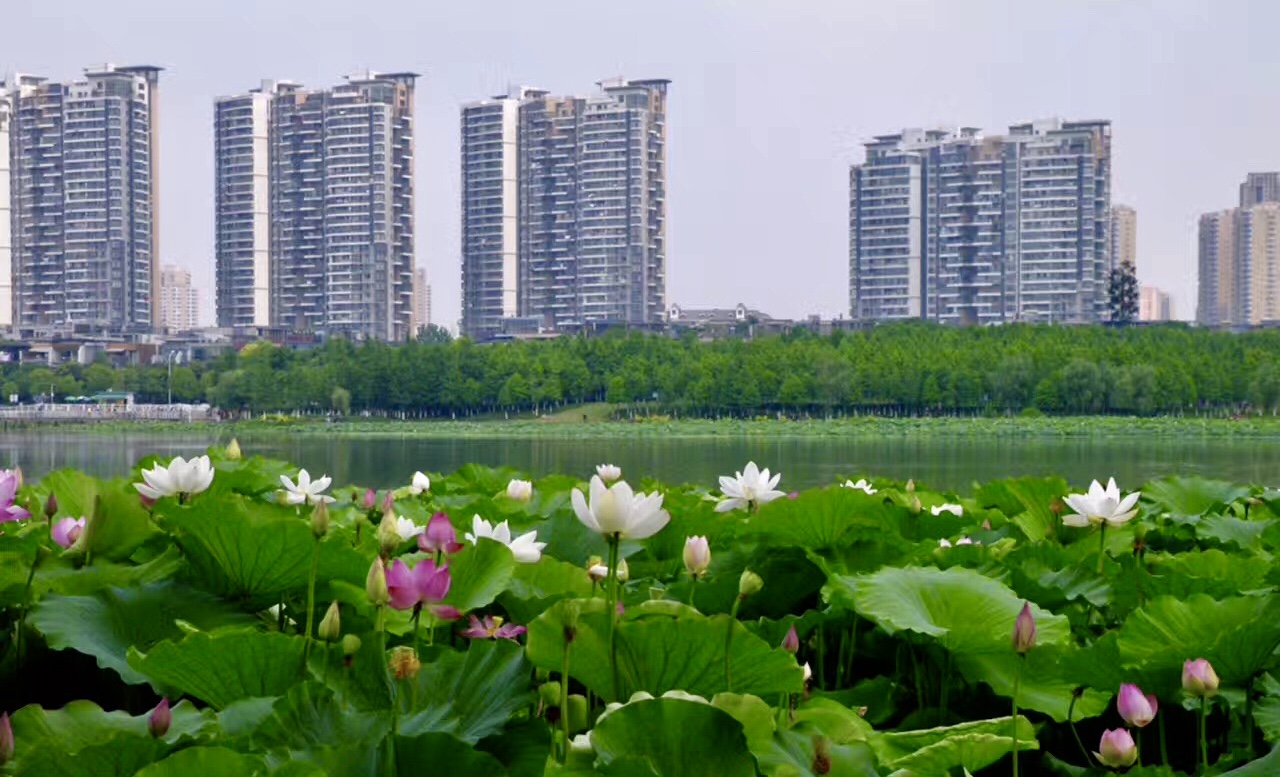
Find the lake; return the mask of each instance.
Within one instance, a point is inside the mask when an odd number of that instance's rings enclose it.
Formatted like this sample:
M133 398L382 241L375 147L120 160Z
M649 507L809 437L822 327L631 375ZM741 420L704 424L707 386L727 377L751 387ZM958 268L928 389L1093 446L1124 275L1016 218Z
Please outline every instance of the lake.
M474 439L336 437L267 435L240 439L245 454L287 459L317 475L330 474L337 484L359 484L377 488L406 484L414 470L449 472L466 463L509 465L538 477L555 472L588 477L599 462L618 464L630 480L652 477L667 483L696 483L715 489L718 476L738 470L750 459L783 475L779 488L789 490L830 484L844 477L912 478L930 486L967 492L975 481L1026 475L1061 475L1077 485L1114 475L1124 489L1169 474L1191 474L1249 483L1280 485L1280 446L1267 439L1227 438L1072 438L946 437L862 438L572 439ZM125 476L136 461L149 454L191 456L218 440L218 433L185 435L136 432L105 434L21 431L0 435L0 467L21 466L30 478L61 468L77 468L102 477Z

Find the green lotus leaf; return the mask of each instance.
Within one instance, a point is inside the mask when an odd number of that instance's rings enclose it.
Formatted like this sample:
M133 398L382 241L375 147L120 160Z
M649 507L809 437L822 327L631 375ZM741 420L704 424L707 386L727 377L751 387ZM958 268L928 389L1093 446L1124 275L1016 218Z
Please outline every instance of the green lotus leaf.
M434 766L447 773L480 777L497 777L507 775L507 770L494 756L477 750L469 744L450 734L441 732L430 732L414 736L396 736L395 741L395 774L405 775L423 773Z
M901 536L898 515L880 499L856 489L831 487L826 489L806 491L794 499L778 499L763 507L742 532L743 539L757 539L766 545L804 548L819 552L843 546L853 541Z
M259 777L267 774L266 764L261 757L243 754L223 747L192 747L175 753L138 771L135 777L191 777L196 774L202 777Z
M1263 533L1271 526L1275 524L1275 520L1248 520L1226 515L1213 515L1202 518L1195 527L1196 535L1201 538L1215 541L1224 545L1235 545L1242 549L1251 549L1260 547Z
M1195 476L1165 478L1147 483L1141 488L1145 499L1153 502L1157 512L1168 512L1175 516L1196 517L1204 515L1249 494L1247 487L1227 482L1207 479Z
M871 746L885 766L918 774L945 774L957 766L974 771L993 763L1012 751L1014 722L1012 717L966 722L958 725L911 731L879 733L870 739ZM1039 749L1035 730L1029 720L1020 715L1017 720L1018 751Z
M503 543L492 540L483 539L477 544L467 546L448 562L451 575L451 586L445 602L456 607L463 612L470 612L488 605L507 588L517 565L510 550Z
M302 677L304 639L276 633L224 632L193 634L178 642L163 640L145 654L135 648L128 650L128 666L148 678L154 686L197 698L220 710L241 699L282 695Z
M128 558L146 541L159 533L147 512L142 506L137 491L127 479L98 480L75 470L61 470L48 474L41 482L37 491L42 494L55 493L59 506L59 515L90 518L83 541L92 558L116 561Z
M449 733L469 745L499 732L516 711L530 702L534 693L529 679L530 667L520 646L505 640L474 641L465 653L449 651L433 662L422 666L410 687L405 683L399 683L400 720L398 732L406 737L429 732Z
M982 486L975 494L975 498L980 504L1000 510L1015 524L1030 541L1038 542L1058 533L1062 521L1052 513L1052 504L1069 492L1066 481L1058 477L1041 478L1028 477L1004 479L990 482Z
M810 725L801 723L776 734L766 752L756 752L761 772L770 777L819 777L824 774L845 775L852 777L878 777L881 773L876 766L876 759L868 743L854 742L844 745L830 743L821 731Z
M729 714L707 703L673 698L657 698L633 701L611 712L598 722L591 734L591 740L597 756L597 766L604 774L659 774L665 777L702 777L711 773L721 777L756 777L756 762L748 747L742 725ZM636 770L641 765L649 771Z
M127 733L116 733L101 742L85 747L73 754L54 746L43 747L15 760L13 774L17 777L120 777L124 775L134 775L143 768L163 758L173 750L173 746L163 741Z
M585 598L591 596L593 587L584 567L576 566L545 555L535 564L517 564L507 590L499 599L513 620L519 623L525 623L535 618L556 601L563 598Z
M92 701L78 700L56 710L48 710L36 705L27 705L13 714L11 720L14 733L16 760L22 762L42 751L54 750L74 755L94 746L106 744L115 737L151 739L148 730L149 713L133 716L121 711L106 711ZM171 726L162 741L172 744L183 738L203 738L216 734L218 725L211 711L198 709L187 700L171 706Z
M391 732L391 717L388 710L378 713L350 710L337 700L332 690L318 683L309 681L293 685L283 697L274 701L269 714L256 723L251 736L255 749L269 750L279 748L299 750L351 741L380 740Z

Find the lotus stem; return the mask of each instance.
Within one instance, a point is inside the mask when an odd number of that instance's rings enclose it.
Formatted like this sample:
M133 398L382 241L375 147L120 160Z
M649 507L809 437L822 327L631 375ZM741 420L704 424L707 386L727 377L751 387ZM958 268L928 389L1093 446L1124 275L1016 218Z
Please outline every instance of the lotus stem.
M1076 702L1079 697L1078 693L1073 692L1070 700L1068 711L1068 722L1076 742L1084 758L1086 764L1089 768L1093 768L1093 761L1078 732L1073 715ZM1161 719L1161 732L1162 752L1163 750L1163 719ZM1015 721L1015 736L1016 734L1016 719Z
M1248 749L1249 758L1252 758L1254 750L1253 693L1254 687L1254 678L1250 677L1246 687L1245 711L1246 737L1246 745Z
M1018 777L1019 773L1018 748L1018 695L1021 676L1025 660L1025 654L1022 654L1022 659L1018 663L1015 675L1012 696L1012 722L1013 726L1012 739L1012 777Z
M1104 571L1104 562L1106 557L1105 542L1105 536L1107 524L1104 520L1100 527L1100 541L1099 545L1100 549L1097 570L1098 575L1102 575Z
M691 584L688 596L687 603L690 607L696 609L694 598L696 591L697 575L691 575Z
M1157 715L1158 731L1159 742L1161 754L1162 765L1168 767L1168 756L1164 721L1165 715Z
M620 688L617 669L616 646L616 620L617 616L618 588L617 572L619 560L619 551L620 537L616 533L608 536L608 568L606 584L606 618L608 629L609 660L610 664L612 696L615 701L619 698Z
M1208 753L1207 726L1207 697L1203 695L1200 698L1199 731L1200 739L1201 761L1202 769L1201 774L1207 774L1209 766Z
M415 655L419 654L420 634L421 633L420 626L421 603L415 605L412 620L412 627L414 635L414 640L413 647Z
M734 626L736 623L739 609L744 597L740 595L735 598L731 611L725 642L725 680L726 692L732 692L731 659L731 647L734 634Z
M306 622L306 632L304 654L304 665L310 654L312 645L315 609L315 591L320 551L320 538L316 537L314 543L308 582Z
M569 750L570 736L570 727L568 703L571 641L566 640L564 647L564 654L562 663L559 702L560 708L560 720L563 737L563 746L560 763L566 762Z
M30 595L35 573L40 560L39 552L37 552L32 562L23 592L21 613L17 625L16 644L17 666L20 670L23 659L25 621L30 608Z

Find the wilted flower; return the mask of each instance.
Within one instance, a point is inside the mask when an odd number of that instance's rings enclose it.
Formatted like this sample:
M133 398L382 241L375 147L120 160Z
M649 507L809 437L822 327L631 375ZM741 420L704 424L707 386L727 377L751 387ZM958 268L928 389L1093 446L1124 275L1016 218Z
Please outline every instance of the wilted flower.
M84 531L86 524L86 519L82 517L78 519L68 517L62 519L51 526L51 536L54 542L64 549L72 547Z
M621 478L622 472L620 468L612 464L601 464L596 467L597 474L604 482L609 483L617 480Z
M683 552L683 559L686 569L692 577L697 578L702 576L709 567L711 559L708 540L705 536L691 536L686 539Z
M1137 513L1136 504L1140 496L1140 492L1134 492L1122 498L1114 478L1110 478L1105 489L1097 480L1093 481L1087 494L1072 494L1065 497L1066 503L1075 513L1063 516L1063 523L1068 526L1083 528L1104 523L1111 525L1120 525L1132 519Z
M163 697L157 705L152 711L148 719L148 731L153 738L162 738L168 731L172 721L172 715L170 707L170 703L167 697Z
M1158 703L1155 695L1144 695L1136 684L1121 684L1117 700L1117 710L1127 724L1141 728L1149 724L1157 715Z
M0 714L0 766L2 766L13 758L15 750L15 740L8 713Z
M510 529L507 521L503 521L495 526L474 514L472 532L464 535L465 540L477 545L479 538L489 538L507 545L518 563L535 563L540 560L542 550L546 547L546 543L536 541L538 532L532 530L512 540Z
M425 531L417 534L419 549L427 553L439 553L454 554L462 549L463 545L457 542L456 530L445 513L440 512L432 516Z
M388 660L388 666L393 676L398 680L411 679L416 676L421 666L420 661L414 649L407 646L397 646L391 650Z
M280 475L280 480L285 489L284 496L285 503L297 505L305 503L312 504L335 501L333 497L321 493L330 486L331 478L326 475L314 481L306 469L301 469L298 474L296 484L287 475Z
M959 517L963 516L963 507L958 504L947 503L940 505L929 508L933 516L938 516L945 512L953 515Z
M169 496L189 496L207 490L215 476L208 455L202 455L187 461L180 456L176 457L166 466L157 464L151 469L145 469L141 472L144 482L134 484L135 489L144 496L153 499L158 499ZM4 494L0 491L0 502Z
M226 447L225 452L225 457L229 460L235 461L241 459L242 455L242 451L237 439L233 438Z
M797 654L800 645L797 632L793 623L785 635L781 643L780 647L791 654Z
M669 513L662 509L663 495L656 492L652 494L634 493L626 481L619 481L606 488L602 479L598 475L592 477L589 487L590 503L576 487L570 496L576 515L582 523L592 530L608 537L644 539L654 535L670 521Z
M468 615L469 623L467 628L459 632L462 636L475 639L508 639L513 641L528 630L524 626L504 623L502 618L497 616L485 616L482 620L473 615Z
M1131 766L1137 759L1137 747L1131 735L1127 729L1105 730L1100 741L1099 750L1093 754L1102 765L1114 768Z
M865 479L860 479L855 482L847 479L842 485L842 487L860 490L869 495L873 495L877 493L877 489L872 486L870 482Z
M739 596L744 598L760 591L763 587L763 579L757 574L749 570L744 570L740 578L739 589Z
M338 640L341 635L341 626L340 607L338 601L333 601L327 610L318 627L317 633L320 639L330 642Z
M1014 649L1019 653L1024 654L1034 646L1036 641L1036 623L1029 602L1024 602L1023 607L1016 619L1012 639Z
M1189 660L1184 663L1182 674L1182 686L1184 691L1193 696L1204 697L1214 696L1218 691L1220 681L1207 659L1199 658L1193 661Z
M411 484L409 488L411 493L415 495L420 495L430 489L430 480L428 476L419 471L415 471L412 477Z
M531 481L517 479L513 479L508 482L506 493L507 497L515 501L523 502L527 502L531 500L533 491L533 486Z
M716 512L725 512L737 509L754 507L784 496L784 492L775 489L781 477L781 472L770 477L769 469L760 470L752 460L741 472L736 472L734 477L720 476L719 481L724 498L715 507Z
M390 600L386 569L381 558L375 556L366 580L366 595L372 605L379 606L387 604Z
M462 616L455 607L440 604L447 594L451 585L450 572L446 566L437 567L432 559L421 560L412 570L402 560L396 559L386 574L391 606L396 609L407 610L425 606L430 613L440 620L454 620Z

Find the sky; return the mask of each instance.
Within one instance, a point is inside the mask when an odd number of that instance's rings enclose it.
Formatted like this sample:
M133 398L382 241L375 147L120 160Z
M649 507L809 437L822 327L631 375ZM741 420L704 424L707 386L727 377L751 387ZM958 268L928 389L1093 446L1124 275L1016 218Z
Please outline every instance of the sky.
M463 0L306 0L1 0L6 35L0 51L0 73L24 72L68 80L99 63L160 65L160 236L162 261L188 267L202 293L202 320L213 323L213 99L254 89L264 78L287 78L320 88L364 69L419 72L416 124L417 262L432 280L432 321L455 330L460 311L459 106L524 83L562 94L589 94L598 80L615 76L669 79L668 300L688 308L744 304L781 318L848 315L848 165L863 160L862 144L873 136L912 127L976 126L997 135L1014 123L1035 118L1110 119L1113 123L1113 201L1137 208L1139 280L1172 292L1176 317L1194 317L1197 216L1236 205L1238 184L1249 171L1280 170L1280 49L1274 42L1280 3L1238 0L737 0Z

